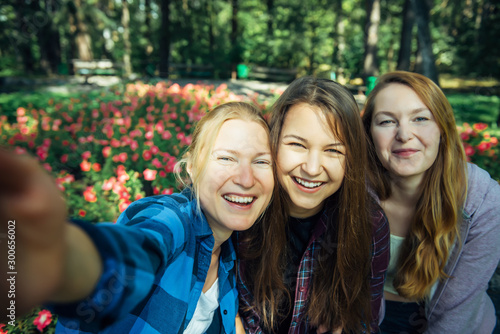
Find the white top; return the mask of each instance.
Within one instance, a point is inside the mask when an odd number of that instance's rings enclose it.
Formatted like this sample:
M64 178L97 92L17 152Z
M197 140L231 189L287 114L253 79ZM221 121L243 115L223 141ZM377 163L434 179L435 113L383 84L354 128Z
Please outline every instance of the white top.
M393 286L393 282L397 272L397 264L399 256L401 251L401 247L405 239L406 238L390 234L390 259L387 271L386 282L385 280L384 291L388 292L393 294L398 295L398 293Z
M198 301L195 311L191 320L186 328L183 333L186 334L202 334L206 332L213 320L214 312L219 306L219 302L218 300L219 294L218 277L206 293L202 292Z
M402 237L391 234L390 237L390 259L387 271L386 280L384 286L384 291L397 295L399 295L393 285L393 282L397 272L397 264L401 250L401 247L406 237ZM436 282L432 287L430 293L429 299L431 298L436 290L437 286L439 282ZM450 255L454 247L454 244L450 251Z

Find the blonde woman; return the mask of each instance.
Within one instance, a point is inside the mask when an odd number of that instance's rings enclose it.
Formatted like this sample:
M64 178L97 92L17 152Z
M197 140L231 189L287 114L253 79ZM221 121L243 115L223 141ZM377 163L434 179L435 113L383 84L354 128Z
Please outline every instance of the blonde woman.
M65 206L51 180L33 161L10 156L3 152L0 178L2 215L16 220L19 276L18 287L18 310L48 300L56 303L55 312L60 315L56 331L67 333L176 333L235 332L235 318L238 306L235 271L235 253L230 238L232 232L248 229L259 218L270 203L274 187L274 176L270 151L268 127L257 108L245 103L229 103L213 109L199 122L193 136L193 141L183 161L192 184L181 193L147 198L135 202L120 216L116 225L102 224L67 223ZM11 183L8 176L21 171L25 179L24 185Z

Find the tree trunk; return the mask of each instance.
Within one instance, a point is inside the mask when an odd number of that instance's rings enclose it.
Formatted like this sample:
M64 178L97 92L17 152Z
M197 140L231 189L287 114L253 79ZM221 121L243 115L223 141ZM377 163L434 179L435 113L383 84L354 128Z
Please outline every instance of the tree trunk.
M17 17L16 20L17 36L9 36L10 40L16 51L18 57L18 61L22 63L24 68L25 72L30 74L34 72L35 66L35 62L31 48L33 32L34 32L34 27L28 23L31 23L26 20L28 10L26 7L26 3L22 0L18 0L14 8Z
M170 26L170 11L169 7L170 3L170 0L160 0L161 21L160 32L160 37L159 46L160 56L159 73L160 77L168 78L169 74L169 67L170 45L170 34L169 30Z
M73 17L73 23L71 27L73 34L77 50L78 59L88 61L93 59L93 55L91 45L91 38L89 34L84 15L81 9L82 5L80 0L74 0L74 2L69 2L68 4Z
M439 77L432 49L432 42L429 25L429 8L426 1L418 0L411 0L415 13L416 21L418 29L418 36L419 46L422 57L422 74L434 81L439 86Z
M380 0L366 0L366 4L367 22L365 32L365 47L364 68L363 72L365 77L373 76L377 76L379 73L377 58L378 29L380 22Z
M237 76L237 72L236 68L239 61L240 61L239 46L237 38L238 36L238 18L237 20L238 12L238 0L231 0L232 6L231 30L231 35L230 35L232 51L231 58L231 78L236 80Z
M398 56L398 60L397 69L400 70L409 71L410 67L411 48L412 42L412 33L414 25L415 19L415 14L410 0L405 0L403 11L402 28L401 32L400 47Z
M336 14L336 27L334 35L334 44L333 61L335 70L335 74L336 80L342 82L344 78L344 66L343 68L344 61L345 39L345 26L343 21L344 19L342 4L342 0L334 0L334 10Z
M131 61L131 53L130 30L129 26L130 20L130 14L127 0L122 0L122 17L121 21L123 28L124 56L123 54L124 70L126 77L130 76L132 72Z

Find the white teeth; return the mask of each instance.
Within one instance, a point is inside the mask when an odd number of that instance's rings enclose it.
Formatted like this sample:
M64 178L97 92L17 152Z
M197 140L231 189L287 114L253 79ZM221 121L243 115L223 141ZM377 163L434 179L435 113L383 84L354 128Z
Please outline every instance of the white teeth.
M308 182L298 178L295 178L296 181L300 184L307 188L314 188L319 186L323 183L321 182Z
M253 201L254 197L242 197L233 195L229 196L228 195L224 195L224 198L229 201L232 202L238 203L245 204L251 203Z

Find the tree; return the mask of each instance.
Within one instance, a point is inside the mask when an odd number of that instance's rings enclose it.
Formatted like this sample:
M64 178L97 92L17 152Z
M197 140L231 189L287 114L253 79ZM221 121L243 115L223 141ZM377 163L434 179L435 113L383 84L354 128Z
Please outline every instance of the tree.
M439 85L439 80L438 73L432 48L432 42L429 25L429 8L426 0L411 0L415 13L416 21L418 29L418 38L419 50L421 54L422 64L421 73L429 78Z
M170 24L170 0L160 0L160 12L161 19L159 48L160 52L159 75L161 77L168 78L169 74L169 67L170 45L170 30L169 32Z
M92 41L89 33L88 28L82 6L81 0L68 1L68 7L70 14L70 29L73 34L76 46L78 57L78 59L87 61L93 59L92 45Z
M400 42L400 47L399 51L397 69L399 70L410 71L410 65L412 38L412 33L414 25L415 19L415 14L410 0L405 0L403 11L402 26Z
M372 76L377 76L379 72L378 67L377 52L378 34L378 30L380 22L380 0L366 0L366 4L367 22L365 32L365 50L364 65L363 72L365 77Z
M342 6L342 0L334 0L334 11L336 15L336 27L334 35L334 43L333 62L335 67L335 71L337 80L342 80L344 73L344 51L346 46L345 41L345 28L343 11Z
M131 63L131 54L130 31L129 27L130 19L130 15L127 0L122 0L122 17L121 21L123 29L124 54L123 52L124 69L126 76L130 76L132 72Z

